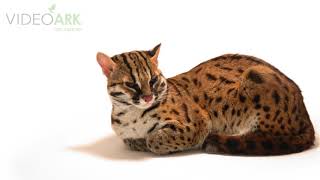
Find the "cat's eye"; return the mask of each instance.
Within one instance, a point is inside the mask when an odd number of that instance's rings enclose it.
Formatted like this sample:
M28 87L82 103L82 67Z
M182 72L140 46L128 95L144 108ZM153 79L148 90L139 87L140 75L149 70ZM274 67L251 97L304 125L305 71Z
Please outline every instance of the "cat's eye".
M125 82L125 85L128 87L137 91L141 90L140 89L139 85L136 83L129 82Z
M150 86L152 86L158 81L158 77L156 76L154 76L154 78L153 76L149 82Z

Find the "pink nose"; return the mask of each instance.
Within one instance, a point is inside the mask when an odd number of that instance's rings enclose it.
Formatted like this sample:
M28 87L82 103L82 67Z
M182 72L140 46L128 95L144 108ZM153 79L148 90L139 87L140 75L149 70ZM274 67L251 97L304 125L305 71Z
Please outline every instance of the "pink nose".
M149 102L153 99L153 96L151 95L144 95L146 96L142 96L142 99L146 102L148 103Z

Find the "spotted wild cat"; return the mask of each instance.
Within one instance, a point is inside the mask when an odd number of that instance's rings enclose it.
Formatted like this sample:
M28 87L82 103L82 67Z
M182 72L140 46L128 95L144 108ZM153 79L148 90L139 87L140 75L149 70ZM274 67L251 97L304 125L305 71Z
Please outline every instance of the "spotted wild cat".
M97 60L108 80L107 88L113 105L111 121L113 130L132 150L149 151L158 154L164 154L196 148L202 149L208 153L244 154L249 155L273 155L299 152L309 148L314 142L314 130L304 103L299 87L290 79L273 66L262 60L251 56L234 54L227 54L209 60L200 64L189 71L167 79L163 75L157 66L160 44L149 51L133 51L120 54L110 57L102 53L97 53Z

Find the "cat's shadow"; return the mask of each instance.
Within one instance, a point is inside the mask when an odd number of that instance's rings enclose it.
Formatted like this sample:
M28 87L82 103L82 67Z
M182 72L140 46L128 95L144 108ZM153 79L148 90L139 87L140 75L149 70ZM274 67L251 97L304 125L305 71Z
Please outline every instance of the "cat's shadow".
M197 154L200 152L194 150L190 151L183 152L171 154L170 155L162 156L155 155L149 152L143 152L133 151L128 148L122 141L121 139L114 135L109 135L94 142L86 144L74 146L69 148L70 150L78 152L84 153L95 156L100 158L112 160L131 160L135 161L140 160L144 160L152 158L159 158L159 157L163 158L175 156L183 156L195 154Z
M152 158L163 158L183 156L196 155L202 152L197 150L192 150L175 153L168 155L163 155L161 156L153 154L149 152L140 152L131 150L124 144L120 138L114 135L109 135L94 142L86 144L74 146L67 149L77 152L84 153L95 156L100 158L112 160L120 160L133 161L146 160ZM302 153L304 154L312 153L317 150L320 144L320 136L316 135L317 137L314 146L310 149ZM288 155L281 155L284 156L294 156L297 154L290 154Z

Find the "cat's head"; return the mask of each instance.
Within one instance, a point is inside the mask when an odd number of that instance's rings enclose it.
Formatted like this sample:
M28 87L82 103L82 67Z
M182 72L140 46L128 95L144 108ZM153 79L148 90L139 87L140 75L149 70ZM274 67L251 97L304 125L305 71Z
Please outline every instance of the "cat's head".
M102 69L103 72L108 79L108 92L111 98L114 105L133 105L141 109L147 108L160 101L164 94L166 93L167 87L166 79L158 68L158 57L160 50L160 44L151 50L145 51L133 51L120 54L109 57L108 55L98 52L97 55L97 60Z

